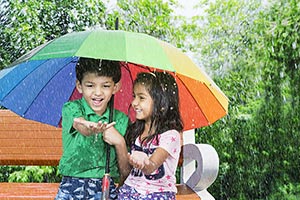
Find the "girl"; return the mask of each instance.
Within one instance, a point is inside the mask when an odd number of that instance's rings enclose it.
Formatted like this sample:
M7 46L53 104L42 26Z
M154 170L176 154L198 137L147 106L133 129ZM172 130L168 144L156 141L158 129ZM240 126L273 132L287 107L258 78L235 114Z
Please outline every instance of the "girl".
M183 124L180 115L178 102L179 100L177 84L173 76L165 72L157 72L153 73L139 73L134 83L134 98L132 102L132 106L136 113L136 121L128 127L125 137L127 145L131 148L131 154L128 155L130 164L133 167L123 186L119 187L119 194L118 199L175 199L175 195L177 191L176 186L176 180L175 173L178 162L181 147L180 137L180 133L183 129Z

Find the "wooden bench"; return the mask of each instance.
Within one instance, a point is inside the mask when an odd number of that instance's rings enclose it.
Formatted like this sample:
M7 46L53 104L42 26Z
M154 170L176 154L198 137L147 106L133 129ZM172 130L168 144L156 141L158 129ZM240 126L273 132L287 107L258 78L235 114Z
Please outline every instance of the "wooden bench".
M62 153L61 129L24 119L13 113L7 110L0 110L0 166L13 165L20 165L57 166ZM210 145L189 143L183 146L183 165L181 173L181 184L177 184L178 192L176 196L177 200L186 199L192 200L195 199L209 200L214 198L205 190L213 183L217 176L219 164L218 156L214 149ZM0 199L54 199L58 189L59 183L13 183L2 182L0 185ZM184 138L194 139L193 133L184 133ZM194 164L196 159L197 165Z

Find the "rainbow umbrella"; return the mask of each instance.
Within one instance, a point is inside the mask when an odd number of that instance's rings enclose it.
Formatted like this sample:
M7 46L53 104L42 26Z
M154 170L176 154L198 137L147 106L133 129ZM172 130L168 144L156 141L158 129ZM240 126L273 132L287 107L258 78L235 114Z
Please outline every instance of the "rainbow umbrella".
M137 73L143 71L166 71L172 73L176 79L179 87L180 103L180 110L184 125L185 130L197 128L209 125L226 115L228 111L228 99L211 78L184 53L170 44L145 34L116 30L102 30L97 29L79 32L73 32L60 37L38 47L15 61L10 67L0 71L0 104L25 118L56 126L60 126L61 116L61 110L64 103L69 100L81 98L75 87L75 65L80 57L103 59L119 61L122 67L122 90L115 95L115 108L129 114L129 109L132 98L132 83L135 78Z

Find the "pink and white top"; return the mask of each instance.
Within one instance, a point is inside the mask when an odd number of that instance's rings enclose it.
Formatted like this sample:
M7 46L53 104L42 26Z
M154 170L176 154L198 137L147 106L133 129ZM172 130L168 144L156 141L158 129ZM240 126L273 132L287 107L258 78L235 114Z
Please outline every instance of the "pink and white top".
M146 175L140 170L136 169L132 169L130 174L124 183L136 189L139 193L144 195L155 192L177 192L176 183L176 179L175 174L179 158L181 148L180 144L180 135L178 131L174 130L169 130L159 135L158 138L159 142L154 141L146 147L141 148L141 141L137 137L135 144L132 148L132 150L145 152L150 157L155 151L158 147L162 148L168 152L169 156L161 166L150 175Z

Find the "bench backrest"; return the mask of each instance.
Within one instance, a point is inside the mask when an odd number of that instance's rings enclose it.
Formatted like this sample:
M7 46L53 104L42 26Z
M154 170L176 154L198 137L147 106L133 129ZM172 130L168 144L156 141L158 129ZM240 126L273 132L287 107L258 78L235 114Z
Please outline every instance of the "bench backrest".
M14 113L10 111L6 110L0 110L0 165L24 165L57 166L62 153L61 129L22 118Z

